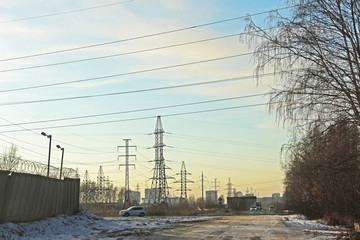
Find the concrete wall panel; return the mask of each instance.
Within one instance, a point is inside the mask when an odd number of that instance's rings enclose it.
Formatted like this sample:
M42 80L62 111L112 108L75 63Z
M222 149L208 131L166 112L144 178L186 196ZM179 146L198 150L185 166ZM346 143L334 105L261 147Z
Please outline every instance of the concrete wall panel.
M10 173L7 171L0 171L0 223L9 222L23 222L37 220L61 214L73 214L79 211L79 203L80 179L71 179L59 180L36 175L17 173L8 174Z

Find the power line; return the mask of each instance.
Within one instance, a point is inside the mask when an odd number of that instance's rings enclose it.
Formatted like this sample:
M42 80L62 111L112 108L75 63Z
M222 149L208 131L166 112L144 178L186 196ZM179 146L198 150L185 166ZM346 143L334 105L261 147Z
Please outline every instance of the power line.
M0 70L0 73L18 71L33 69L39 68L56 66L76 63L97 60L102 59L122 56L135 54L154 51L159 50L177 47L189 45L194 44L211 41L238 36L240 37L241 35L250 34L247 32L243 32L239 33L233 34L218 36L220 37L215 37L187 42L175 44L159 47L145 49L115 54L108 55L89 58L75 60L62 62L52 63L26 67L16 68L10 69ZM271 30L278 27L270 27L272 28L263 29L263 31ZM254 31L253 32L253 33L258 32L260 31L258 30ZM248 55L249 55L253 53L248 53Z
M54 54L59 53L74 51L84 49L102 46L112 44L129 41L146 38L163 35L172 33L179 32L212 25L218 24L231 21L243 19L272 12L284 10L292 8L298 5L293 5L295 6L291 6L280 8L270 10L252 14L249 14L245 16L242 16L225 19L206 23L192 26L188 27L180 28L172 30L156 33L134 37L118 40L89 45L84 46L65 49L61 50L57 50L48 52L34 54L4 59L0 59L0 63L1 62L20 59L34 57Z
M184 134L168 133L171 134L169 135L174 137L187 139L201 141L214 142L218 142L228 144L234 144L236 145L243 144L254 147L270 148L274 149L274 148L278 149L279 148L273 145L260 144L256 143L251 143L245 142L235 141L220 139L212 138L208 138L196 136L186 135ZM0 126L1 128L1 124Z
M265 170L253 169L241 168L237 168L233 166L225 167L227 166L220 165L216 165L205 163L207 164L189 163L187 164L190 165L197 166L201 167L204 167L208 169L222 170L231 171L237 171L254 173L263 174L265 173L270 174L278 174L278 172L269 171Z
M141 117L125 119L113 120L94 122L87 123L71 124L68 125L50 126L46 128L48 129L65 128L70 127L87 126L92 125L105 124L121 122L140 120L151 119L156 117L158 116L149 116L147 117ZM222 108L210 109L196 111L177 113L169 114L165 114L161 116L163 117L169 117L173 116L186 115L202 113L212 112L216 111L231 110L244 108L262 106L268 105L268 103L258 103L260 104L241 105L243 106L226 107ZM15 130L1 131L0 133L18 132L27 131L40 130L44 129L44 127L41 127L37 128L27 129ZM89 150L91 149L86 149Z
M32 153L46 157L47 155L33 151L33 150L23 147L17 145L12 142L8 141L4 139L0 138L0 140L13 145L19 147L17 148L23 149ZM56 158L54 158L58 160L60 159Z
M28 129L20 125L21 124L14 123L2 117L0 117L0 119L1 119L12 124L12 126L16 126L22 129L24 130L22 131L27 131L32 133L36 135L40 134L30 129ZM91 151L96 152L107 153L105 152L99 151L92 149L82 147L74 145L60 141L56 139L53 139L60 143L77 148ZM4 136L7 136L3 134L1 134ZM14 139L16 138L11 138ZM20 141L22 140L17 140ZM40 130L39 128L38 130ZM22 142L24 142L23 140ZM27 148L26 150L28 150ZM40 155L42 155L41 153Z
M4 127L16 125L25 125L32 124L45 123L61 121L74 120L79 119L90 118L107 116L138 112L149 111L163 109L173 108L180 107L197 105L210 103L228 101L232 100L248 98L267 95L269 93L262 93L260 94L245 95L243 96L233 97L218 99L204 101L187 103L171 105L156 107L140 109L116 112L109 113L97 114L82 116L64 118L52 119L37 121L26 122L6 124L0 125L0 127Z
M217 152L205 151L191 149L185 148L175 148L174 152L175 151L179 152L192 153L209 156L215 156L217 155L222 157L223 158L240 159L244 159L254 161L255 158L257 162L258 162L279 163L271 160L270 158L266 158L249 156L245 156L230 154ZM176 149L181 149L179 150ZM265 159L270 159L268 160Z
M126 1L122 1L120 2L103 5L99 5L97 6L80 9L68 11L63 12L55 13L48 14L35 16L23 18L15 19L11 20L1 21L0 24L12 22L15 22L29 20L42 18L55 16L67 14L78 12L86 11L95 9L107 7L117 5L126 3L131 2L136 0L128 0Z
M17 91L24 90L34 89L48 87L78 83L93 81L101 79L111 78L123 76L133 75L135 74L151 72L156 71L181 67L192 65L216 61L228 59L239 57L248 55L251 53L244 53L246 54L241 54L233 55L222 57L203 60L185 63L166 66L135 71L115 74L97 77L83 79L77 80L60 82L56 83L39 85L27 87L18 88L5 90L1 90L0 93Z
M55 66L69 64L96 60L122 56L134 54L147 52L176 47L189 45L192 44L221 39L226 38L242 35L246 33L238 33L236 34L226 35L218 37L211 38L200 40L182 43L153 48L146 49L128 52L108 55L90 58L81 59L69 61L53 63L26 67L10 69L0 70L0 73L8 72L25 70L38 68Z
M204 85L221 83L235 81L246 80L254 77L252 76L244 76L242 77L230 78L210 81L193 83L176 85L164 87L151 88L127 91L109 93L78 96L59 98L46 99L38 100L30 100L26 101L10 102L0 103L0 106L13 105L26 104L39 103L50 102L61 101L74 100L90 98L105 97L119 95L138 93L145 92L164 90L173 89L177 88L190 87ZM261 74L261 77L265 77L274 75L276 73L269 73L265 74Z
M22 131L27 131L32 133L36 135L40 134L30 129L24 128L26 127L21 126L21 124L18 124L10 121L2 117L0 117L0 119L1 119L7 122L11 123L12 126L16 126L22 129L24 130ZM108 153L109 152L105 152L92 149L82 147L75 145L74 145L60 141L56 139L53 139L60 143L77 148L86 150L96 152L104 153ZM4 136L6 136L7 135L1 134ZM36 130L41 130L39 129L38 129ZM22 141L20 140L19 140L17 141Z
M264 184L278 182L282 182L283 180L284 179L280 179L278 180L270 181L260 182L245 184L238 185L234 184L232 185L240 187L241 186L247 186L251 185Z
M47 149L47 147L39 145L29 142L22 140L12 137L9 136L4 134L0 134L3 136L7 138L9 138L13 140L17 141L30 145L41 148L46 149Z

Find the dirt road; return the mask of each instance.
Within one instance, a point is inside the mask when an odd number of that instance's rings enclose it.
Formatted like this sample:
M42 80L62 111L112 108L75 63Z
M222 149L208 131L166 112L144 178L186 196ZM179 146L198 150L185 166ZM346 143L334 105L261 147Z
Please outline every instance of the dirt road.
M221 239L225 240L238 239L248 239L252 240L271 239L313 239L314 236L306 233L299 229L289 229L282 223L279 216L275 215L250 215L248 216L226 216L219 220L215 220L197 223L185 224L170 230L158 231L149 236L143 236L142 239L152 240L159 239Z

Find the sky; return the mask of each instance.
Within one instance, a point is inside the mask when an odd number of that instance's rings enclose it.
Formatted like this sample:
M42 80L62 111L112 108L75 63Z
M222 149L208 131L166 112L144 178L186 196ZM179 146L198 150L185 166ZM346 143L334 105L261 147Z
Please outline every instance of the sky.
M130 163L136 165L130 167L130 189L150 188L154 165L154 152L156 116L161 116L165 144L164 153L171 196L179 196L180 183L174 183L179 179L183 161L189 174L188 196L201 197L201 176L203 172L205 190L217 190L226 197L229 180L236 191L252 192L261 197L283 192L283 171L281 167L280 149L288 140L286 127L278 124L274 115L268 112L266 105L269 99L267 95L275 85L271 75L264 77L259 83L254 77L255 62L251 56L252 46L240 39L249 16L255 14L252 18L257 25L269 27L265 20L270 11L286 7L285 1L249 0L136 0L128 1L102 0L70 0L56 1L34 0L3 0L0 10L0 152L5 152L13 143L18 149L18 154L23 159L47 164L49 141L41 132L52 135L51 166L60 167L61 153L56 144L64 148L64 167L78 169L82 182L86 169L90 175L90 180L96 181L100 165L112 184L120 187L124 186L124 168L118 166L125 163L124 154L124 139L131 139L130 144L138 148L130 148Z

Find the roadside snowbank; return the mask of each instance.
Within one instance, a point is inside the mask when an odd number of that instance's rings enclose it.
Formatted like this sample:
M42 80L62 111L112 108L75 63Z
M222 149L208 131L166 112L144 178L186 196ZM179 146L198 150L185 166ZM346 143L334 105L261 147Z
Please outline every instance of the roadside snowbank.
M313 235L314 239L337 239L339 235L347 235L347 231L350 230L343 226L333 226L327 225L326 221L322 220L306 220L304 216L300 215L291 215L283 217L282 216L282 220L285 226L291 229L302 229L303 231Z
M172 223L180 223L211 220L215 218L209 217L144 217L146 218L135 217L121 218L123 217L111 218L102 218L88 212L80 212L79 214L71 216L64 215L39 221L27 223L17 223L19 224L10 223L0 224L0 239L24 240L51 239L100 239L115 239L121 236L137 235L149 233L154 230L170 228Z

